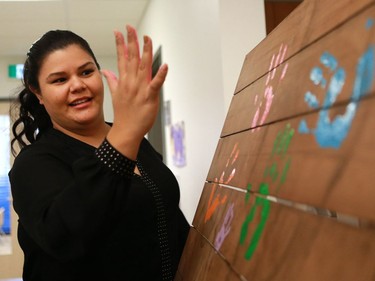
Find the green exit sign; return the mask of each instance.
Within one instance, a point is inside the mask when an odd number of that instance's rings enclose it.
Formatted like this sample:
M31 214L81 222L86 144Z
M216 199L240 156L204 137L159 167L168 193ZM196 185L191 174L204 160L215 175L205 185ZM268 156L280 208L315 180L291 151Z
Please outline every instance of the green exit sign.
M23 73L24 65L22 64L13 64L8 66L8 76L9 78L22 79L23 77Z

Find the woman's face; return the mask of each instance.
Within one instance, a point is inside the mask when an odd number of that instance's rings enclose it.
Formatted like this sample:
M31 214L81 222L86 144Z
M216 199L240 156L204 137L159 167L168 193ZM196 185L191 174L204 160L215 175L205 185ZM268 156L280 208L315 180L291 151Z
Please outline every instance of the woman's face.
M103 101L104 89L101 74L95 63L94 59L78 45L69 45L68 47L54 51L45 58L41 66L38 79L40 90L37 94L40 103L44 105L46 110L49 114L54 127L63 131L68 130L68 131L81 130L86 127L104 122L103 109Z

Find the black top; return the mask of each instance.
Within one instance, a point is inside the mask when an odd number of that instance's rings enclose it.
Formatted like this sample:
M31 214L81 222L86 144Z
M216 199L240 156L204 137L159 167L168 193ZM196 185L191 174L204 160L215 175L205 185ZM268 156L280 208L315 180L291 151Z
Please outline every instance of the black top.
M173 280L188 232L189 226L178 206L180 193L177 181L169 169L163 164L160 156L152 147L146 139L142 141L136 162L142 176L133 174L135 162L121 155L105 140L98 149L66 135L52 128L33 144L25 147L17 157L9 174L15 209L19 216L18 239L25 256L23 277L24 281L119 280Z

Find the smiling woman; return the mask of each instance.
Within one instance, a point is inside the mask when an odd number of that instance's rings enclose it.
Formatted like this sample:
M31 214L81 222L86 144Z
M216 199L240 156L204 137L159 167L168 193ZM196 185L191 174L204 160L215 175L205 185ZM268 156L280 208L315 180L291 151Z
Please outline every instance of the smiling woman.
M93 130L98 131L101 127L104 133L109 129L103 122L104 118L103 107L102 108L104 90L101 76L98 66L92 57L78 45L73 44L65 48L55 51L53 56L49 56L45 59L41 68L38 81L39 85L39 89L33 90L41 105L43 105L51 118L53 127L71 136L79 137L83 125L85 126L84 130ZM91 143L97 145L101 143Z
M12 129L14 136L12 144L18 143L22 149L16 158L9 174L15 209L19 216L18 239L25 256L23 275L24 281L77 280L128 280L173 281L190 226L179 208L179 188L176 178L163 162L161 157L144 137L154 123L159 104L159 92L169 69L163 65L152 79L151 72L153 56L151 39L145 35L143 52L140 56L137 34L134 28L127 26L127 43L122 33L115 31L119 77L107 70L100 71L99 65L87 42L73 32L57 30L48 32L30 47L24 69L24 87L18 97L19 111ZM102 73L107 80L112 97L114 117L113 124L105 122L103 111L103 88Z

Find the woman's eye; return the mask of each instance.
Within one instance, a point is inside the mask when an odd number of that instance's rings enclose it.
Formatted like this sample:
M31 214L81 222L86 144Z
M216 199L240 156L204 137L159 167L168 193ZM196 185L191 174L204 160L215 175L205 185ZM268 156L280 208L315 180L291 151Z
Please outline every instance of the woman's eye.
M82 74L83 76L87 76L94 72L94 70L92 69L87 69L83 71Z
M56 83L62 83L66 81L66 79L64 78L58 78L56 79L51 82L55 84Z

